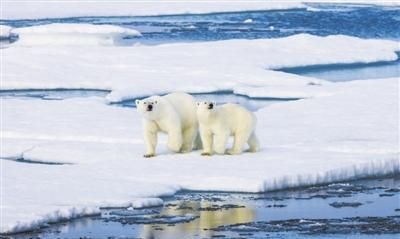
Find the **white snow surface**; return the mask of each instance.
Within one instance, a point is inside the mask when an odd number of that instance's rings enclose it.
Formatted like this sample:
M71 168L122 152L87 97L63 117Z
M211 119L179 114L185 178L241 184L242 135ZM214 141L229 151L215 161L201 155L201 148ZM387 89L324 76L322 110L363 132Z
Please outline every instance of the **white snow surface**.
M40 45L44 46L59 45L95 45L93 46L116 45L123 37L130 36L140 36L141 34L137 30L110 25L79 24L55 23L14 29L13 33L18 35L19 39L15 44L18 46L33 46Z
M165 137L161 138L157 152L158 156L151 159L143 159L144 147L142 136L141 118L135 109L107 105L104 99L95 97L48 101L5 98L2 102L1 167L2 203L2 221L0 233L29 230L49 222L91 214L99 213L99 207L110 206L136 207L162 204L160 196L172 194L181 189L256 192L333 182L359 178L399 173L399 79L378 79L318 86L329 94L308 99L274 104L255 112L258 118L257 133L262 146L260 152L233 156L220 156L204 157L197 151L187 154L172 154L165 149ZM34 161L68 163L64 165L51 165L27 163L12 161L19 158Z
M12 27L5 25L0 25L0 39L4 39L9 38L11 37L11 33Z
M386 40L368 40L341 35L322 37L305 34L300 34L284 38L251 40L232 40L198 43L181 43L152 46L115 47L59 46L43 46L27 47L15 45L2 50L3 60L3 78L1 89L28 89L83 88L113 90L106 98L112 102L138 97L175 91L182 91L194 93L228 90L236 91L246 95L253 95L247 89L261 87L271 87L275 92L258 90L257 97L295 98L300 95L312 96L317 86L330 84L322 80L272 70L277 68L325 64L348 63L366 63L382 61L392 61L398 58L395 52L400 49L398 42Z
M270 10L304 8L306 6L298 1L287 2L271 1L253 1L231 0L227 1L221 0L202 1L194 0L158 1L144 1L130 0L120 1L98 0L94 2L88 1L67 1L47 0L45 1L4 1L1 19L27 19L50 18L76 17L93 16L138 16L184 14L199 14L221 12L254 11L255 10Z

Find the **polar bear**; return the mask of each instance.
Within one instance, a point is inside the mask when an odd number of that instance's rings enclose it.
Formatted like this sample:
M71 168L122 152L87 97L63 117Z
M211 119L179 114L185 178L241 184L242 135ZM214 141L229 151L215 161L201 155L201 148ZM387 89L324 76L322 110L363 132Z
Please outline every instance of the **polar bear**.
M203 146L203 150L202 155L211 155L213 146L214 144L214 151L219 154L224 154L226 146L229 136L234 136L234 140L233 147L226 152L229 154L241 154L245 143L246 143L250 146L249 151L252 152L256 152L258 148L258 141L255 134L256 117L253 113L242 107L236 104L227 104L217 107L215 102L204 101L197 103L197 118L198 116L200 134Z
M191 95L184 93L173 93L163 96L154 96L141 100L136 100L137 111L143 115L144 137L146 145L146 152L144 157L154 157L157 143L157 136L158 132L162 132L168 134L168 141L167 146L171 151L184 153L192 150L193 143L198 131L198 124L196 112L196 103L194 99Z

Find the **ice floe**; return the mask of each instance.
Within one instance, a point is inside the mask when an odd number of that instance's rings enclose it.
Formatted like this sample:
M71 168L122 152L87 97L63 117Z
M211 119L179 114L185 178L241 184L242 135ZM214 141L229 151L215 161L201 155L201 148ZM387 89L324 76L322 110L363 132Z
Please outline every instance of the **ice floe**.
M284 38L251 40L233 40L199 43L182 43L153 46L111 47L93 47L65 46L51 47L45 46L27 47L13 46L3 50L3 81L0 89L77 89L84 88L113 90L106 98L112 102L155 94L161 94L173 91L184 91L194 93L210 92L228 90L247 95L257 94L258 97L278 97L280 91L283 98L301 96L308 92L305 96L312 96L316 86L329 83L322 80L276 71L278 68L325 64L366 63L397 60L398 56L395 52L400 49L398 42L386 40L368 40L341 35L321 37L305 34L300 34ZM270 87L277 92L256 90L249 93L249 89L257 87Z
M107 105L102 98L69 99L58 101L3 99L2 108L2 158L22 155L29 160L73 163L66 165L51 165L24 163L1 159L2 201L3 222L0 229L2 233L20 231L36 228L49 222L98 213L100 207L136 207L158 205L163 201L158 197L171 194L181 189L256 192L333 182L337 181L399 173L398 79L381 79L349 82L318 86L330 94L313 98L271 105L256 112L259 121L257 129L261 144L261 151L254 154L248 153L238 156L216 156L205 158L201 156L199 151L186 154L170 154L165 147L165 137L161 138L157 157L150 160L142 158L144 148L141 131L141 119L134 109L124 108Z
M77 24L53 23L51 24L13 29L13 33L17 34L19 38L15 45L24 46L35 46L70 45L93 45L95 46L100 45L104 46L117 45L121 42L124 37L131 36L140 36L141 34L137 30L110 25Z

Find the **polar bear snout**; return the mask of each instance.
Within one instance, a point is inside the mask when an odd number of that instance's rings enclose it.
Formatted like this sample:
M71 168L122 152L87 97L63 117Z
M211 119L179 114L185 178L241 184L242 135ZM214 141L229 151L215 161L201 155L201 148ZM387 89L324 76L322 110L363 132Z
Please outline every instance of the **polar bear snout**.
M213 109L214 105L213 103L209 103L208 108L209 109Z
M152 111L153 107L152 103L151 105L150 103L147 107L147 111Z

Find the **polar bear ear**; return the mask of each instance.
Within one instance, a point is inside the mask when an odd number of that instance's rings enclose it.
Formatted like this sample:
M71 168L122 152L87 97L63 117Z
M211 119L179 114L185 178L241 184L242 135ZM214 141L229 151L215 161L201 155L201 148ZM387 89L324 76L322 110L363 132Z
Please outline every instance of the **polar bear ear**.
M138 106L140 104L140 100L136 99L135 101L135 105Z
M154 102L156 105L158 103L156 99Z

